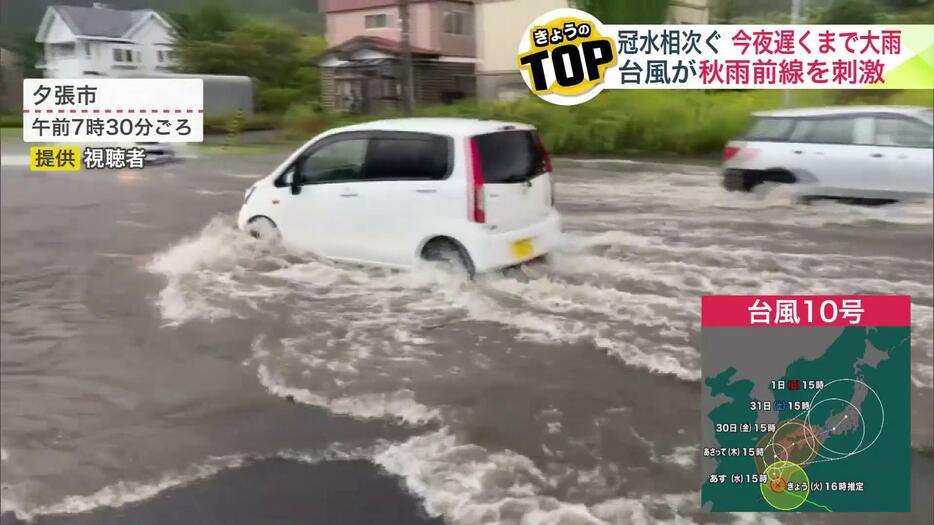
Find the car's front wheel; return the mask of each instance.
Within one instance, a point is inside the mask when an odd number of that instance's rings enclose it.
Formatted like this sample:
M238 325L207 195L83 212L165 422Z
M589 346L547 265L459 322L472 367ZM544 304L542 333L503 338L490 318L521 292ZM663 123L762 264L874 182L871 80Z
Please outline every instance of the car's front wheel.
M271 242L280 240L281 235L277 227L273 221L266 217L258 216L249 220L246 227L246 231L249 235L258 240Z

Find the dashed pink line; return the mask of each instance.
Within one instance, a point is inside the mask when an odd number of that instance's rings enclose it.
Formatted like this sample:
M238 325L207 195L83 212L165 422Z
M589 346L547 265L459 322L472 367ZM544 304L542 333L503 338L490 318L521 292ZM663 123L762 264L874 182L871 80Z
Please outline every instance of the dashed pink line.
M162 108L163 109L155 108L150 109L142 108L137 109L131 108L100 109L96 108L89 109L87 108L78 108L39 109L41 108L31 109L25 108L21 111L25 114L32 113L40 114L43 113L75 113L103 113L107 114L112 113L172 113L204 113L204 109Z

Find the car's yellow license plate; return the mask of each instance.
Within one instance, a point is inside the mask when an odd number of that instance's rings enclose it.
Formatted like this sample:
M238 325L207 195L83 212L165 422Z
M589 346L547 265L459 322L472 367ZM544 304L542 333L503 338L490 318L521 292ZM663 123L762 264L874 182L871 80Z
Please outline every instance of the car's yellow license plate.
M525 239L513 242L511 247L513 256L517 259L525 259L531 257L534 253L534 246L531 239Z

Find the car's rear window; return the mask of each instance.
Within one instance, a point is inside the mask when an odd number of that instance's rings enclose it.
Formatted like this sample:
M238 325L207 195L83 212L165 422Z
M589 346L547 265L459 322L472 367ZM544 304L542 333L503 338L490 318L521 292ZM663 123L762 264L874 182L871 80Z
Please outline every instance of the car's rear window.
M544 172L545 168L545 162L539 150L536 133L531 130L512 130L481 135L474 137L479 150L485 183L499 183L522 182Z
M795 120L790 118L760 117L755 120L744 135L744 138L750 140L785 140L788 136L795 124Z

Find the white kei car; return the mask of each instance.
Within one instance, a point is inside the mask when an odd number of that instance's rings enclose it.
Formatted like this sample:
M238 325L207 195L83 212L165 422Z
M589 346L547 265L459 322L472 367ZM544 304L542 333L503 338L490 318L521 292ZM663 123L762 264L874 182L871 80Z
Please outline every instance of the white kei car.
M278 236L287 247L340 261L394 267L409 267L421 260L450 260L472 274L508 267L545 255L560 241L561 219L555 207L550 158L533 126L486 120L409 118L379 121L328 130L302 146L270 174L248 188L238 219L238 227L257 237Z
M801 195L810 198L826 198L846 200L887 202L905 199L930 198L934 192L934 149L934 127L930 108L883 106L842 107L795 109L754 113L754 122L744 136L729 142L724 150L723 182L726 189L748 191L763 183L796 183Z

